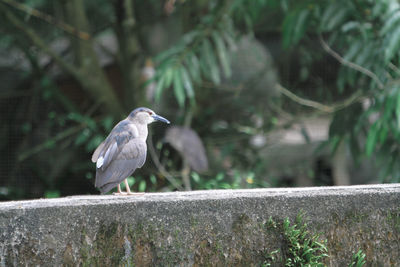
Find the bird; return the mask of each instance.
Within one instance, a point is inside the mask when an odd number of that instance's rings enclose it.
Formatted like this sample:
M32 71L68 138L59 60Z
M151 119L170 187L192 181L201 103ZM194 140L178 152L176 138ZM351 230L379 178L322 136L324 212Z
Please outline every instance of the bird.
M182 177L185 188L185 190L190 191L191 187L189 175L190 173L190 168L199 173L204 172L208 170L208 161L203 143L197 133L192 129L188 127L176 126L172 126L167 129L164 138L173 148L179 152L183 160Z
M95 185L103 195L118 185L118 194L122 194L133 195L131 191L126 178L134 173L137 168L141 168L144 164L146 159L147 149L146 141L148 134L148 130L147 125L155 121L160 121L170 125L170 123L167 119L157 114L149 108L141 107L135 109L129 114L127 118L119 122L112 130L106 139L97 147L92 156L91 161L96 164L96 172ZM124 181L126 188L126 193L121 191L120 183Z
M164 139L176 150L180 153L183 159L185 159L189 166L195 171L200 173L208 170L208 161L204 145L198 134L192 129L188 127L176 126L170 126L166 131Z

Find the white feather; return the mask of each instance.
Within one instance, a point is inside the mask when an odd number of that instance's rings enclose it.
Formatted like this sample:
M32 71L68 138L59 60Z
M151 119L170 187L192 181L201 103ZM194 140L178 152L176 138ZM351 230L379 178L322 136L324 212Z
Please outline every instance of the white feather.
M132 131L134 139L135 138L139 136L139 135L137 127L132 123L130 124L129 125Z
M103 166L104 158L102 156L98 158L96 165L97 168L101 168L102 164Z

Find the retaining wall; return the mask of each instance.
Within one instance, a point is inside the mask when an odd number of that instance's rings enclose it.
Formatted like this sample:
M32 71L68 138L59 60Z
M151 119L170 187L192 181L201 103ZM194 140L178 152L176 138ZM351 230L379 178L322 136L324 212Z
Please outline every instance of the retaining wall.
M117 266L259 266L269 263L273 266L281 266L290 256L290 245L281 226L283 221L288 217L292 225L300 211L310 234L322 233L318 240L327 240L328 257L323 261L330 266L348 266L353 254L360 249L366 254L367 266L400 266L400 184L358 186L237 190L220 190L162 193L148 193L137 196L76 196L64 198L6 202L0 203L0 266L61 266Z

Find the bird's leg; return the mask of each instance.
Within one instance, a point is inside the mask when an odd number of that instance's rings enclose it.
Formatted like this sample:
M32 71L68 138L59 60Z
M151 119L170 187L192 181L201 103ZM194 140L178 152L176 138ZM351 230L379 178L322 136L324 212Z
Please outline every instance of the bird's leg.
M117 188L118 190L118 192L116 193L112 193L115 195L126 195L127 193L121 191L121 188L119 183Z
M191 191L191 186L189 174L190 174L190 167L186 160L184 158L184 166L181 172L182 174L183 181L184 185L186 191Z
M127 179L124 180L124 181L127 193L126 191L126 193L129 195L133 194L130 189Z
M123 194L132 195L140 196L138 195L144 195L144 192L138 192L140 193L134 192L133 193L130 189L127 179L124 180L124 181L126 188L126 190L127 192Z

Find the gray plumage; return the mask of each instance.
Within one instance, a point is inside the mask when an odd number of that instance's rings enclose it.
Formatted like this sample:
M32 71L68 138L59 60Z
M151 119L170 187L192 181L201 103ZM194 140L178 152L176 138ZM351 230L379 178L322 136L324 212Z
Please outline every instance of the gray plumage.
M92 162L96 162L96 176L95 185L102 193L106 193L118 185L134 172L137 168L141 168L145 164L147 150L146 141L148 133L147 125L156 120L169 123L166 119L156 114L151 110L147 108L137 108L125 119L118 123L112 130L108 137L97 147L92 156ZM127 188L129 194L131 189ZM121 189L118 187L119 194Z
M175 126L171 126L166 130L165 140L173 146L181 155L187 162L191 168L197 172L203 172L208 170L208 161L203 143L198 135L195 131L190 128L186 127Z

